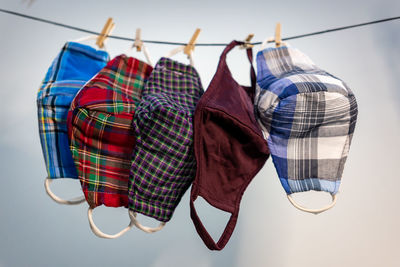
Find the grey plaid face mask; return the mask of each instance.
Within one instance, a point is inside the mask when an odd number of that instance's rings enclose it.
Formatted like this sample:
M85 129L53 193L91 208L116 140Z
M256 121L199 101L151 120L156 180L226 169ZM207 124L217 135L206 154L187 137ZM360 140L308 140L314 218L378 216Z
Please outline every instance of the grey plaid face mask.
M345 162L347 157L357 118L357 103L352 91L339 79L319 68L305 55L296 49L284 46L277 48L268 48L259 52L257 56L257 87L255 99L255 104L259 122L269 146L275 167L282 185L288 195L290 200L296 207L309 212L318 213L327 209L334 205L339 187ZM290 196L293 193L302 192L311 190L330 192L334 200L330 206L317 210L310 210L297 205Z

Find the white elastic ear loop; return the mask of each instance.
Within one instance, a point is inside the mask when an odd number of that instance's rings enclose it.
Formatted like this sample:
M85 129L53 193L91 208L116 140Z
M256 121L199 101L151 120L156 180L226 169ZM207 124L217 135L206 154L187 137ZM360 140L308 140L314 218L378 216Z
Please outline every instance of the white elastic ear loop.
M275 39L273 37L269 37L267 38L262 42L261 46L261 50L262 50L267 47L268 42L272 41Z
M274 37L269 37L267 38L263 41L261 45L261 49L259 50L262 50L266 48L269 42L271 42L271 45L273 40L274 42ZM289 44L285 42L281 42L281 46L286 46L286 47L290 46Z
M194 61L192 55L192 53L190 53L188 57L190 62L190 64L193 68L194 66Z
M50 185L52 182L54 180L46 177L44 185L45 185L45 188L46 192L49 196L51 198L56 202L60 204L71 205L76 205L81 203L85 201L85 197L84 196L78 197L68 200L61 199L61 198L57 196L52 192L50 188Z
M82 42L90 40L94 40L97 39L98 36L96 35L88 35L90 36L86 36L75 40L71 40L71 42Z
M72 40L69 42L75 42L80 43L86 41L92 40L96 40L98 37L98 35L88 35L90 36L86 36L78 39ZM103 43L103 48L100 50L103 50L107 52L108 52L107 48L106 47L105 40Z
M152 62L150 58L149 53L145 45L143 43L142 46L142 50L145 56L147 63L151 66L153 66ZM126 55L129 55L135 46L132 46L127 50Z
M180 46L170 51L165 57L170 58L180 52L184 51L185 46ZM194 61L192 55L192 53L190 53L188 57L190 62L190 64L193 68L194 66Z
M336 195L331 194L332 198L332 202L328 205L327 206L320 209L309 209L301 206L294 201L294 200L289 193L287 196L291 204L298 209L302 211L312 213L316 215L329 209L333 207L336 203L337 199L337 195L335 194Z
M118 238L127 232L133 227L133 222L131 218L129 225L116 234L112 235L103 233L95 224L93 220L93 214L92 216L93 210L94 209L89 207L88 210L88 218L91 230L97 236L101 238L112 239Z
M150 58L149 53L146 46L142 44L142 50L144 54L148 64L151 66L153 66L152 62Z
M165 57L170 58L175 55L184 50L185 46L180 46L170 51Z
M159 226L155 228L151 228L146 226L141 225L136 218L137 214L131 210L129 210L129 215L131 220L136 227L143 231L147 233L153 233L159 231L164 227L166 223L164 222L160 222Z

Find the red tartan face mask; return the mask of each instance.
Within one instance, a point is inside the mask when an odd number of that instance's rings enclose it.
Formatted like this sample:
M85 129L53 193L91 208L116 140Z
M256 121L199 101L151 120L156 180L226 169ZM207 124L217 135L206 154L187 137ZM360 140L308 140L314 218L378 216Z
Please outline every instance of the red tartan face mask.
M152 70L151 66L134 58L121 55L112 60L94 77L82 88L72 103L68 116L68 121L71 150L73 158L77 167L78 175L87 201L90 207L89 214L91 220L91 209L103 204L109 207L128 207L128 185L132 154L135 144L135 137L132 122L136 107L140 100L143 87ZM92 229L96 226L91 223Z
M217 71L207 90L198 103L194 117L194 148L197 165L197 173L192 187L190 200L191 212L191 217L198 233L208 248L214 250L220 250L224 248L233 232L237 220L241 198L247 186L262 167L270 154L265 140L255 118L253 104L256 75L251 64L251 77L252 87L241 86L234 80L226 63L226 54L237 45L244 44L241 42L233 41L226 47L221 56ZM194 202L198 196L202 197L210 204L216 208L231 213L230 219L219 241L216 244L201 222L194 207ZM252 64L252 50L247 48L247 55Z

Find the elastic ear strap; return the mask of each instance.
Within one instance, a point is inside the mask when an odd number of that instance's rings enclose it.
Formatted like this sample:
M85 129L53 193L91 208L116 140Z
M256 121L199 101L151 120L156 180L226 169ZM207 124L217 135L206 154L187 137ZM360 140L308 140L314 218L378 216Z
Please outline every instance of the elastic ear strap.
M192 54L191 52L188 56L190 63L191 66L194 67L194 61L192 55Z
M255 88L256 84L256 75L253 64L253 57L252 48L247 48L249 49L246 49L247 54L251 67L250 72L251 84L252 88L256 89Z
M184 51L185 47L186 46L180 46L170 51L165 57L170 58L175 55L179 53L180 52ZM194 61L192 55L192 53L190 53L188 57L190 62L190 65L193 66L194 66Z
M142 45L142 50L144 54L148 64L151 66L153 66L152 62L150 58L149 53L146 46L143 44Z
M88 35L90 36L86 36L78 39L72 40L72 42L81 42L90 40L94 40L97 39L98 36L96 35Z
M103 41L103 47L104 48L100 49L106 52L108 52L105 41Z
M133 223L131 219L129 225L118 233L113 235L106 234L101 231L95 224L93 220L93 214L92 216L93 210L94 209L89 207L88 210L88 218L91 230L97 236L101 238L112 239L113 239L117 238L121 236L131 229L133 227Z
M237 220L238 215L232 213L232 214L224 230L217 243L216 243L205 228L197 214L196 210L194 206L194 203L192 199L190 199L191 218L199 235L207 247L211 250L222 250L228 242L234 230Z
M153 66L152 62L150 58L149 53L145 45L143 43L142 46L142 50L145 56L146 60L149 65ZM134 47L135 46L130 46L132 47L129 47L126 53L127 57L130 54Z
M301 206L295 202L293 198L292 198L290 194L287 195L287 196L291 204L298 209L302 211L311 213L316 214L318 214L327 210L333 207L336 203L337 199L336 194L335 195L331 194L332 198L332 202L328 205L327 206L320 209L309 209Z
M95 40L99 37L96 35L89 35L91 36L87 36L74 40L70 41L72 42L76 42L78 43L91 40ZM107 52L108 52L105 46L105 43L103 43L103 47L104 46L102 50L106 51Z
M240 42L235 40L233 41L226 46L222 53L220 57L220 61L225 61L226 55L235 47L239 45L245 44L243 43L245 42Z
M129 215L131 220L136 227L143 231L147 233L153 233L159 231L164 227L166 223L164 222L160 222L159 226L155 228L151 228L146 226L141 225L136 218L137 214L131 210L129 210Z
M178 53L183 51L185 47L186 46L180 46L170 51L165 57L170 58Z
M274 37L270 37L266 38L262 43L261 46L261 50L265 48L267 46L268 42L275 40L274 39Z
M78 197L68 200L61 199L61 198L57 196L51 191L50 186L53 180L49 178L46 178L44 184L46 192L49 196L51 198L56 202L60 204L71 205L76 205L81 203L85 201L85 196Z
M251 85L254 90L255 90L256 82L256 75L253 64L253 58L252 49L251 47L246 49L247 56L249 60L251 66L250 71ZM226 55L235 47L239 45L243 45L245 43L243 42L234 40L229 44L226 47L222 53L220 59L219 66L222 64L226 64Z

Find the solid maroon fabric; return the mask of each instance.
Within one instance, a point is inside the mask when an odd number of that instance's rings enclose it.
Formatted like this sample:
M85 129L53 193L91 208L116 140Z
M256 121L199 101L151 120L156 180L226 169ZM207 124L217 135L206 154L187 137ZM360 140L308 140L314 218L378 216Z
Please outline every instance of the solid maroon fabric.
M194 150L197 163L197 170L196 177L193 183L190 197L191 217L198 233L208 248L212 250L222 250L229 240L235 227L239 211L241 198L247 186L263 166L269 155L269 149L255 118L253 102L254 98L256 78L252 62L252 48L247 49L247 54L251 64L251 87L241 86L234 80L226 63L226 54L236 46L244 42L233 41L226 47L221 56L217 71L205 93L197 105L194 117ZM198 196L203 197L210 205L227 212L231 213L230 219L219 241L216 244L199 219L194 206L194 202Z

